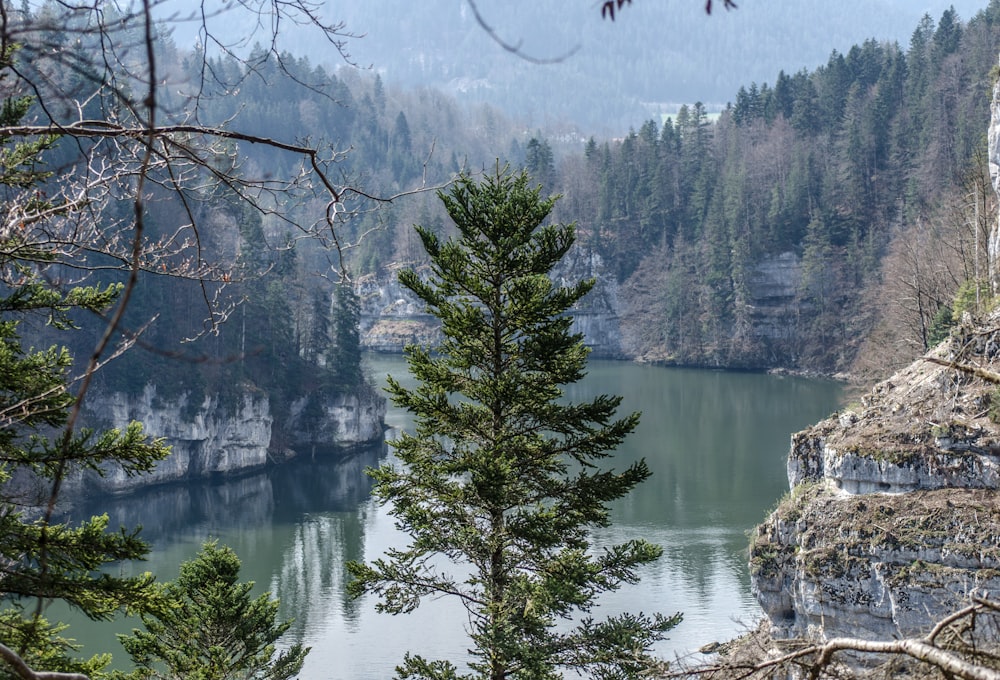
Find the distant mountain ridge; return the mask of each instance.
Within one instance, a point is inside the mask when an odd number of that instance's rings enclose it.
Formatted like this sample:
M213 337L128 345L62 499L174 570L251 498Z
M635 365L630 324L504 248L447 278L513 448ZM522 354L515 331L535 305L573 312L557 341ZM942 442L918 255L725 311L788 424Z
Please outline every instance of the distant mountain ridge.
M557 0L477 0L475 7L500 38L532 57L547 59L570 55L558 63L541 65L520 59L496 44L476 21L467 0L428 0L418 3L395 0L370 0L326 6L327 20L344 22L345 30L364 36L348 43L356 64L379 72L387 84L436 87L469 102L487 102L535 127L553 127L573 121L589 134L621 134L659 111L675 111L678 104L702 101L711 110L732 101L740 86L774 81L780 70L790 73L823 65L833 50L844 52L868 39L898 41L905 50L914 27L926 12L935 21L951 5L966 22L987 5L986 0L845 0L825 3L796 0L741 0L736 11L717 9L707 17L702 0L633 0L613 22L601 19L598 2L568 3ZM334 59L332 48L287 31L281 47L321 65ZM213 19L214 27L253 47L253 26L232 25L224 14ZM194 25L178 24L173 32L179 47L194 43ZM171 3L171 11L183 17L185 2Z

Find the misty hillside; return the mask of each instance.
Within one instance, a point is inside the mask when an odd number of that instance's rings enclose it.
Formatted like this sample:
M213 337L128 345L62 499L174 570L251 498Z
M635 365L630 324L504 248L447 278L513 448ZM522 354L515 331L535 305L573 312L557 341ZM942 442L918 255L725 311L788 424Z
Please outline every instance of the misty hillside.
M399 86L426 85L441 89L467 102L487 102L537 128L573 121L589 134L619 134L653 114L675 112L680 104L702 101L711 112L732 101L739 86L774 80L780 70L792 72L825 64L833 49L843 53L870 38L898 42L905 50L914 28L926 12L936 21L950 5L966 21L987 4L982 0L845 0L837 3L794 0L740 0L738 10L726 12L719 7L708 17L702 0L635 0L621 10L615 22L600 19L600 3L590 0L568 3L557 0L478 0L474 5L499 38L533 59L558 61L541 65L515 56L492 40L478 23L467 0L430 0L418 3L395 0L370 0L326 6L327 20L344 22L345 30L364 37L349 42L350 54L359 66L377 71L387 83ZM285 25L281 47L320 64L340 65L330 46L303 39ZM210 20L214 30L228 30L232 41L250 47L261 37L252 25L239 25L224 13ZM182 22L173 29L176 42L183 48L196 40L195 24Z

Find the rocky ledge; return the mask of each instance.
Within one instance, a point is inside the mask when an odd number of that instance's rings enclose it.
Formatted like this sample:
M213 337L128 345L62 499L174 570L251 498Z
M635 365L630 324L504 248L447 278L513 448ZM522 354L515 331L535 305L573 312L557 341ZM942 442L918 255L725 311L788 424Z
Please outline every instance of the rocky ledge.
M960 608L972 593L1000 593L1000 383L1000 318L994 317L988 326L967 326L930 354L876 386L860 404L793 436L788 465L790 492L753 535L750 552L752 587L769 620L775 639L799 637L822 640L842 636L881 640L924 634L935 621Z
M354 393L313 396L317 402L311 410L305 397L293 402L284 422L276 424L267 394L248 386L241 397L226 404L216 397L205 397L200 403L192 404L187 394L171 399L159 398L155 386L147 385L141 394L129 395L119 392L94 396L88 400L85 412L89 424L99 428L123 427L132 421L140 421L151 436L164 437L172 452L152 472L138 476L128 476L118 468L112 467L102 472L82 471L66 482L71 495L92 495L96 493L123 493L159 484L203 478L244 474L274 463L301 456L332 458L349 450L382 440L386 405L384 397L375 390L364 386Z

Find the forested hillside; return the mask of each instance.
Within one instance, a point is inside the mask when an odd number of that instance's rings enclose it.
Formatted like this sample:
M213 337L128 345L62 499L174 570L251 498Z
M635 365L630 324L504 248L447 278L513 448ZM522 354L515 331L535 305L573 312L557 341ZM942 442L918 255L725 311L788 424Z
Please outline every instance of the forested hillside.
M433 191L467 167L480 168L500 155L521 153L510 123L486 106L471 114L440 93L428 90L389 92L378 78L348 69L338 76L288 53L277 56L259 47L247 60L215 57L201 67L201 58L165 39L158 43L158 61L176 84L162 108L176 121L188 121L195 96L199 124L224 129L238 119L240 132L292 145L305 138L332 146L341 185L349 188L337 205L332 228L323 222L328 206L319 194L304 192L277 180L255 199L263 209L249 209L236 188L225 185L179 193L154 189L150 195L145 238L168 261L185 262L179 253L196 243L202 262L231 262L233 270L192 279L177 276L165 265L150 268L138 282L124 321L123 339L136 345L97 374L99 388L136 394L153 384L160 399L172 399L186 393L192 417L206 395L233 402L249 389L267 393L277 424L287 415L293 400L308 396L307 412L319 406L314 397L364 389L357 329L358 309L351 278L418 251L417 239L395 237L420 219L432 223L425 206L437 205ZM233 141L229 157L212 160L237 176L293 177L300 171L280 148ZM74 145L64 143L44 158L54 167L73 165ZM93 336L82 334L71 341L77 356L88 352ZM98 274L98 280L121 281L122 273ZM182 226L188 221L203 225L197 234ZM204 80L199 68L209 68L213 78ZM95 269L102 270L100 257L90 256ZM108 210L127 212L127 205L112 206ZM286 433L277 433L274 443L280 446Z
M756 367L779 366L826 371L849 370L864 339L877 330L881 367L925 349L949 320L958 286L985 273L985 225L995 209L984 159L990 95L1000 43L1000 3L995 1L965 24L949 9L936 22L925 16L906 47L871 40L832 57L815 71L779 72L771 83L746 83L717 122L710 122L701 103L686 107L665 122L650 120L621 140L588 142L582 155L560 164L556 188L567 196L558 207L560 218L579 220L587 243L601 250L623 285L632 355L687 364ZM760 279L783 253L791 263L792 297L786 301L781 333L761 319Z
M472 5L462 0L368 0L327 5L323 10L330 21L343 21L347 30L364 37L351 43L350 54L361 67L371 67L392 87L430 87L447 93L466 105L488 102L534 127L574 124L588 133L619 135L648 115L676 111L677 105L701 100L713 112L732 100L740 85L773 79L781 68L789 72L820 66L834 48L844 52L868 38L903 40L925 11L936 17L952 4L964 20L986 5L986 0L845 0L834 2L803 2L799 0L741 0L736 10L725 11L720 1L710 16L705 14L705 0L637 0L623 8L614 22L601 18L600 2L567 2L563 0L477 0L474 6L496 37L535 61L517 58L488 36L476 19ZM322 65L329 53L319 41L308 41L286 26L281 45ZM239 43L256 29L250 21L239 26L223 15L216 24ZM178 44L194 44L196 21L175 26Z
M325 207L316 197L273 192L273 212L249 214L218 189L183 207L214 227L200 247L239 265L239 274L215 292L192 282L151 279L139 287L131 321L138 328L156 300L174 300L144 333L141 345L156 351L131 353L102 378L106 386L136 390L154 377L164 392L220 393L248 379L287 405L294 392L358 384L356 306L351 287L337 287L342 275L385 274L420 257L413 223L441 230L445 222L430 189L464 169L478 170L499 160L528 168L547 190L563 194L556 217L579 223L582 247L596 250L619 284L626 356L693 365L833 371L858 370L857 354L874 332L879 354L862 353L877 372L918 353L937 338L950 320L959 287L984 270L985 242L976 238L994 211L983 155L992 72L1000 45L1000 0L964 23L952 9L936 20L926 16L905 46L871 40L831 57L820 69L778 73L772 82L748 83L732 95L732 103L716 121L699 102L685 106L674 116L646 121L620 140L592 139L567 153L567 138L522 128L489 106L463 107L437 90L392 88L368 71L329 71L302 57L285 56L290 76L277 69L273 54L260 49L247 61L214 57L208 63L219 82L197 91L201 123L224 126L236 115L245 131L290 143L305 138L330 140L344 153L338 166L346 183L363 189L336 218L336 230L317 239L314 227ZM163 39L158 57L180 86L165 108L180 118L197 77L191 52ZM275 177L293 173L274 149L234 145L245 169L273 168ZM204 299L220 293L233 305L226 323L204 334ZM175 196L153 209L154 239L172 233ZM198 363L198 371L175 370L177 355ZM197 342L178 346L177 338L200 337Z

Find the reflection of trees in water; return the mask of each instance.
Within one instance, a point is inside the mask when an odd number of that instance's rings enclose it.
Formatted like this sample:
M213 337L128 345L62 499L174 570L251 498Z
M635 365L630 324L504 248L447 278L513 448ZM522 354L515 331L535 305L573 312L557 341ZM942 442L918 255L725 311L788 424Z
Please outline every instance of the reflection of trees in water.
M243 562L242 578L256 581L259 593L267 589L283 601L279 617L296 619L288 635L295 641L302 641L304 630L319 631L334 609L340 609L347 623L356 619L356 605L344 595L345 560L363 558L365 523L364 509L372 484L364 468L378 465L385 454L385 445L380 443L337 460L289 462L257 473L226 479L192 481L155 487L121 496L98 496L76 503L72 517L108 513L112 527L142 525L141 535L153 548L149 561L121 568L153 571L162 581L176 578L179 563L193 557L203 541L214 537L235 550ZM72 635L92 651L119 650L113 635L129 631L136 622L118 620L111 623L90 622L68 610L57 608L48 610L53 619L72 622ZM127 658L120 650L115 658Z
M142 525L142 539L157 545L177 538L206 531L252 529L270 520L274 510L274 503L271 480L266 472L218 482L208 481L163 485L122 496L88 498L74 514L88 515L108 513L111 527Z
M303 515L327 512L356 511L359 504L370 496L371 480L365 472L367 467L378 465L386 450L385 442L380 442L367 448L360 450L344 459L333 461L303 461L277 467L267 473L273 485L275 509L275 521L298 522Z
M668 582L682 581L685 587L704 601L709 599L720 589L720 581L729 581L740 584L742 593L750 593L750 581L747 566L747 539L743 532L724 529L681 530L668 542L663 543L664 551L663 561L670 570Z
M113 526L142 524L142 537L152 544L161 544L183 536L199 533L198 527L208 527L214 533L225 534L254 529L273 522L298 522L304 514L356 509L370 495L371 481L364 472L366 467L377 465L385 450L385 443L378 443L337 460L294 461L251 474L222 479L190 480L151 488L120 496L102 495L83 499L72 512L73 517L107 513Z
M364 543L364 520L361 506L370 496L371 479L365 472L366 468L378 465L385 451L385 444L378 444L334 465L315 463L299 469L292 467L272 477L276 510L274 520L292 526L290 541L272 575L268 588L282 602L282 616L295 619L288 634L294 641L303 642L306 632L323 629L323 621L334 615L342 616L347 621L357 620L357 607L346 594L346 561L363 559Z
M304 642L307 631L314 633L329 627L323 623L333 617L340 617L349 623L357 620L357 608L346 593L347 572L345 567L346 561L362 559L363 555L363 519L360 512L356 509L350 511L323 513L308 517L295 525L291 542L269 584L269 590L281 600L282 615L295 619L288 633L294 642Z
M364 523L359 506L370 496L371 482L364 469L378 465L386 449L382 442L338 460L294 461L256 473L224 480L200 481L159 486L120 497L91 498L80 504L73 514L87 516L107 512L112 527L142 525L142 537L159 551L176 542L200 542L212 536L240 536L260 548L263 544L252 538L269 526L286 526L284 539L269 548L277 554L258 557L254 566L273 565L261 583L282 601L282 616L296 619L289 634L298 640L316 619L330 616L329 607L337 601L346 621L354 620L356 608L346 597L344 585L346 560L363 559ZM255 558L252 554L240 555L246 561Z

